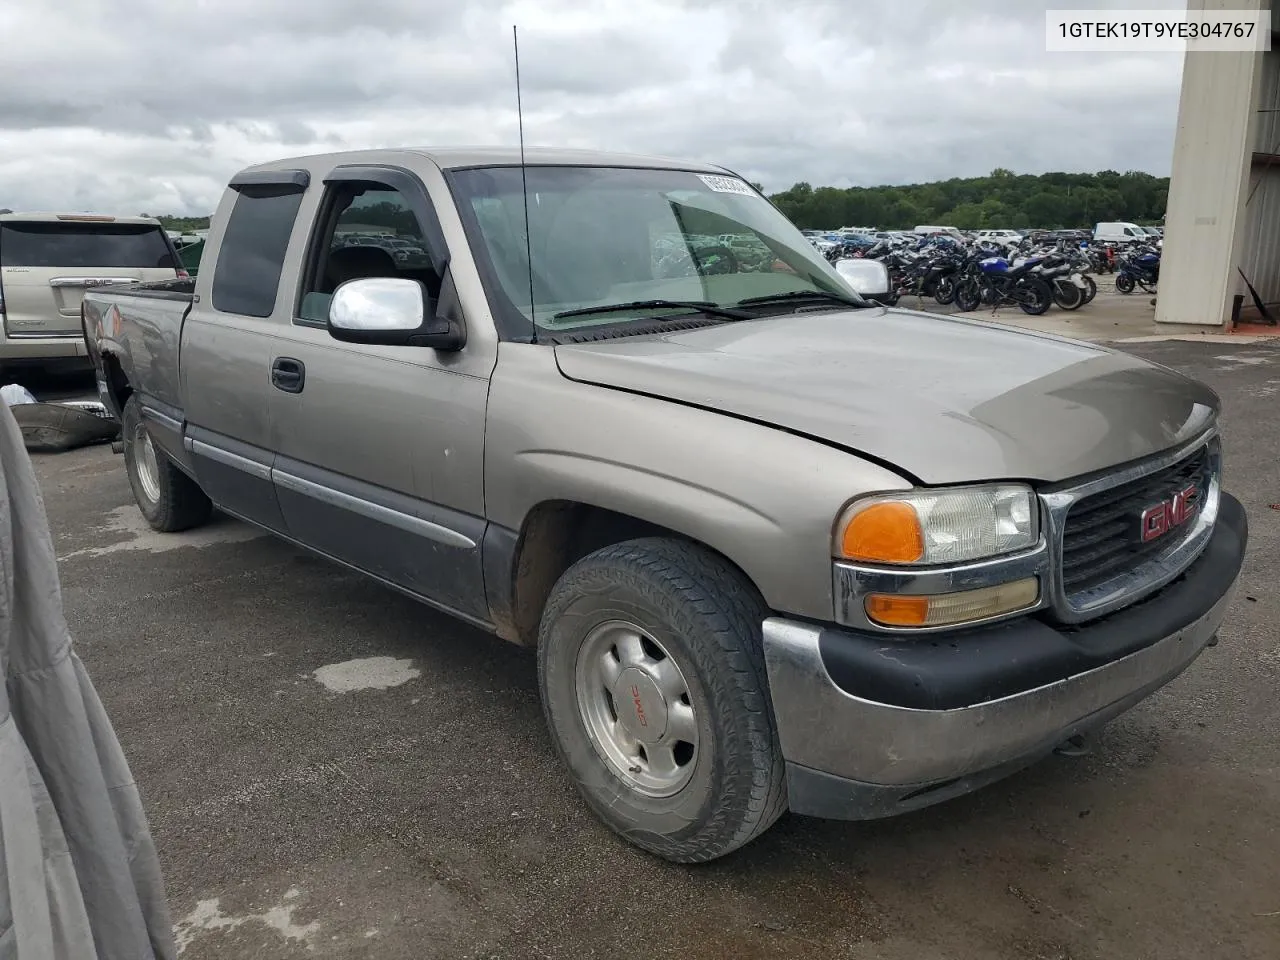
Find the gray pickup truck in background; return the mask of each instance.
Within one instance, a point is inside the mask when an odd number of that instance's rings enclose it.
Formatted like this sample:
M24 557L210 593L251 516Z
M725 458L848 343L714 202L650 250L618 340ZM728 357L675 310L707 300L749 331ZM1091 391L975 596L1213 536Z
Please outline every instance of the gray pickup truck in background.
M1113 350L963 319L891 310L859 294L876 292L878 264L842 277L759 192L728 170L694 163L579 151L490 149L384 150L308 157L252 167L233 178L215 215L198 279L87 294L82 319L102 398L122 418L127 471L141 512L158 531L200 525L215 506L509 640L534 647L550 736L589 805L619 835L680 863L723 856L764 831L784 810L835 818L879 818L960 795L1022 767L1131 706L1175 677L1215 640L1241 566L1248 530L1241 504L1222 490L1217 396L1194 380Z

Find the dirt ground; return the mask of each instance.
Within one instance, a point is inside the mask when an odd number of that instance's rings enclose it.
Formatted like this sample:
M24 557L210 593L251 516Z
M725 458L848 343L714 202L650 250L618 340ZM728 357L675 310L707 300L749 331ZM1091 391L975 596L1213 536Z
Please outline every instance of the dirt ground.
M103 447L35 458L57 542L69 621L140 782L164 865L184 960L255 958L524 958L645 957L924 960L1276 960L1280 955L1280 510L1276 465L1280 439L1280 348L1273 343L1169 343L1126 344L1126 348L1206 379L1224 396L1228 486L1249 509L1253 530L1248 566L1221 638L1184 676L1103 731L1087 757L1053 759L969 797L891 821L846 824L787 816L762 839L723 861L693 869L664 864L615 839L587 813L554 758L539 711L532 656L231 521L177 537L150 533L133 507L121 461Z

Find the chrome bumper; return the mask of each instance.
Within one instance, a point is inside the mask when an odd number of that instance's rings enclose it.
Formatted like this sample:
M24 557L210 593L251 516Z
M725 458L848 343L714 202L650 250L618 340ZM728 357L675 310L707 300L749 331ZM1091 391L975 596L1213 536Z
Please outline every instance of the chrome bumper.
M796 796L813 790L793 791L793 809L825 816L882 816L923 804L901 803L938 787L955 786L949 792L929 797L929 803L972 789L995 777L982 775L1010 771L1045 754L1068 737L1117 715L1180 674L1214 638L1234 592L1229 589L1208 611L1179 630L1110 663L1040 687L971 706L942 710L906 708L853 697L833 683L819 650L821 627L780 618L767 619L763 627L765 655L777 727L792 786L809 775L844 784L858 796L875 798L865 808L840 814ZM886 638L884 652L889 658L901 640Z
M87 361L88 355L83 336L79 332L54 336L18 337L0 336L0 361L13 361L17 360L30 361L75 359Z

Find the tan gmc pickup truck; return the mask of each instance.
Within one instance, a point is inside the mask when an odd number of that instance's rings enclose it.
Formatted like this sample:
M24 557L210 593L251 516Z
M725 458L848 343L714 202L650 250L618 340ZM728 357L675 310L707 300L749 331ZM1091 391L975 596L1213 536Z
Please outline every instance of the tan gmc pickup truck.
M140 509L156 530L179 531L222 509L536 652L549 734L588 804L619 835L681 863L723 856L764 831L784 810L829 817L878 818L955 797L1026 765L1161 688L1212 644L1240 571L1248 530L1241 504L1223 490L1217 397L1201 383L1114 350L973 321L885 308L871 298L887 280L874 262L842 277L755 188L722 167L584 151L488 149L391 150L306 157L250 168L233 178L215 215L198 279L86 295L83 321L103 400L122 417L126 468Z

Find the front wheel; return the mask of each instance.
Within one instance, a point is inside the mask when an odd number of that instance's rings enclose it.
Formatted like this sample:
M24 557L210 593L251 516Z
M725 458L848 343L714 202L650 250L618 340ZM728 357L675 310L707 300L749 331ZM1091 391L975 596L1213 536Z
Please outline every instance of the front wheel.
M1022 281L1020 285L1019 306L1022 311L1029 315L1038 316L1046 313L1053 301L1053 294L1048 284L1042 280L1033 278Z
M1059 279L1053 283L1053 300L1062 310L1074 311L1083 305L1085 292L1082 288L1078 287L1069 279Z
M957 308L960 312L969 312L977 310L981 304L982 296L978 282L971 278L966 278L956 284L954 301Z
M954 274L950 274L939 277L934 286L933 297L941 305L948 305L955 301L957 282Z
M126 471L139 509L150 526L160 532L177 532L201 525L209 520L213 504L196 483L174 465L165 452L154 443L142 414L140 401L135 393L129 397L122 412L122 433Z
M1082 303L1087 304L1095 298L1098 290L1097 285L1092 276L1086 274L1082 277L1085 283L1084 299Z
M1135 288L1135 280L1131 275L1125 272L1117 273L1115 280L1115 287L1118 293L1127 295L1132 293Z
M786 808L784 769L768 692L760 627L768 612L754 587L727 561L698 545L670 539L646 538L605 547L575 563L554 586L542 617L538 645L539 681L547 724L559 754L589 806L614 831L637 846L674 862L703 862L728 854L766 830Z

